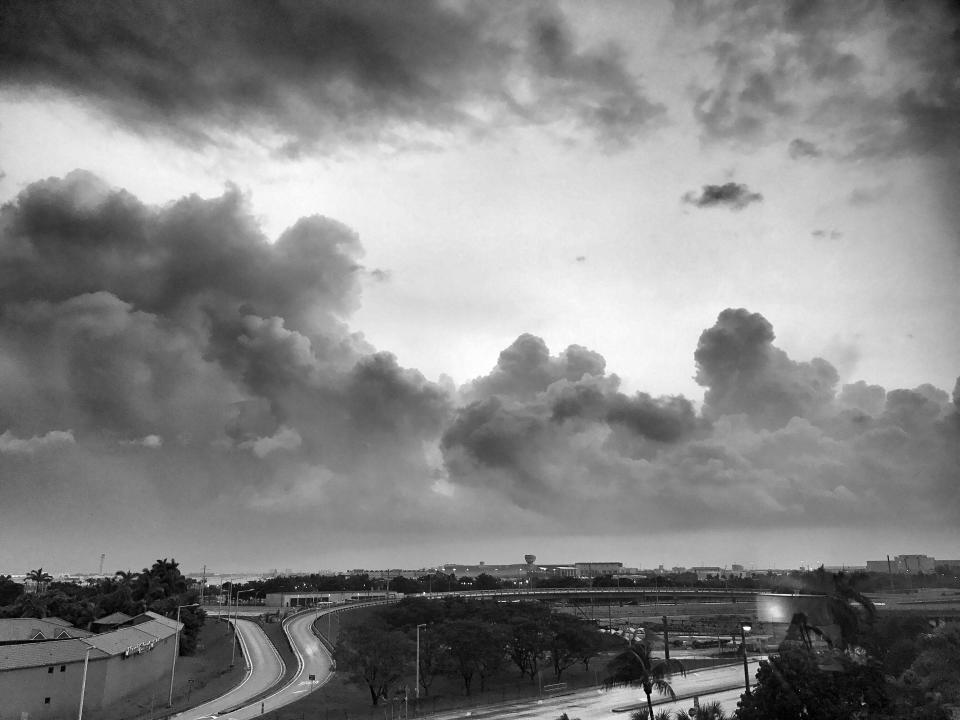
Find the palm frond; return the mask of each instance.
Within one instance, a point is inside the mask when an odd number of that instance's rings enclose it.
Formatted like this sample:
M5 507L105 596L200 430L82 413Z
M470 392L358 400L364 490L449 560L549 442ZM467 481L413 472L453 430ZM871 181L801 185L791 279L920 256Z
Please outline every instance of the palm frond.
M676 694L668 681L661 679L654 679L652 685L661 695L668 695L672 700L676 700Z

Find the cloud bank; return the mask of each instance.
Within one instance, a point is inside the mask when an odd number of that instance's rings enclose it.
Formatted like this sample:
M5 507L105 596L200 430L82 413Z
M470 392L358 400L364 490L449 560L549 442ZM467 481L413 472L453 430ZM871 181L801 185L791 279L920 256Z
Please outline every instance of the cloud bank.
M133 131L169 135L197 145L220 142L234 132L252 136L288 157L315 150L332 151L349 144L375 142L396 147L429 143L430 132L488 133L506 126L561 124L586 128L602 146L626 145L656 122L665 109L647 97L636 78L627 72L622 51L615 46L580 47L559 10L542 6L496 7L477 2L454 4L421 0L399 4L375 2L271 3L250 2L159 3L134 7L116 3L90 4L68 0L40 3L18 0L5 4L5 21L0 30L0 85L30 94L50 89L83 99L98 111Z
M227 508L236 519L346 532L371 525L402 534L514 532L520 522L525 532L636 533L681 526L862 527L883 523L948 528L960 521L960 395L929 386L890 390L862 381L838 387L838 371L824 359L794 360L776 345L772 322L749 309L724 309L690 349L703 403L676 395L627 394L600 353L575 344L554 355L541 338L525 333L501 352L490 372L455 390L430 381L368 344L349 322L359 300L362 248L352 230L324 216L303 217L271 243L264 237L235 187L214 198L189 197L155 208L83 171L31 184L0 213L0 476L4 478L3 519L41 493L70 491L86 513L96 514L121 499L130 507L149 501L162 518L194 518L198 508Z

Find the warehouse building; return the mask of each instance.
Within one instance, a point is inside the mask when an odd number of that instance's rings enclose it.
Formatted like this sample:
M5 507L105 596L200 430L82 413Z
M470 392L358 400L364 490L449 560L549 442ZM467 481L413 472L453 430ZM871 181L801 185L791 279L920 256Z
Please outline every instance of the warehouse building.
M64 720L78 716L82 687L84 713L103 709L120 700L153 687L170 673L177 630L181 625L152 611L132 618L122 627L99 634L87 633L52 617L43 620L22 618L0 620L0 637L6 640L0 644L0 695L4 715L32 720Z

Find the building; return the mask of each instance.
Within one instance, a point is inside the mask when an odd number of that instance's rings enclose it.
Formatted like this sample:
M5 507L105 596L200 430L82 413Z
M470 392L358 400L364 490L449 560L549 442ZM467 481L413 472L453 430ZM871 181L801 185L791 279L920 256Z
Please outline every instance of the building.
M0 645L8 645L39 641L57 640L89 637L92 633L72 626L68 623L58 618L47 618L43 619L31 618L12 618L0 620Z
M938 563L934 558L921 554L911 554L909 555L898 555L894 558L889 558L885 560L867 560L867 572L901 574L934 573Z
M272 607L311 607L341 603L400 598L401 594L393 591L374 590L370 591L318 591L266 593L265 606Z
M692 572L696 574L698 580L704 580L714 578L722 578L724 575L724 570L718 566L700 566L689 568L689 572Z
M576 562L575 566L579 577L585 577L590 578L600 576L617 575L621 573L623 566L622 562Z
M97 711L131 695L155 692L162 698L162 688L169 680L177 632L183 625L155 613L148 612L130 619L127 625L99 634L88 633L52 617L41 620L22 618L0 620L0 637L12 639L0 645L0 711L16 717L58 720L77 717L80 706L81 687L84 687L84 711ZM26 624L35 626L25 631Z

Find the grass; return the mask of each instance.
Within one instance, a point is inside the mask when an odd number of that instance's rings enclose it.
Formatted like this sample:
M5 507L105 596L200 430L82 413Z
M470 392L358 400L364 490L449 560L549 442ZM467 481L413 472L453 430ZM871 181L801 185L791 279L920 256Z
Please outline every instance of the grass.
M227 631L225 623L218 623L212 618L208 618L200 631L197 652L192 656L182 656L177 659L174 693L174 708L166 708L169 691L169 677L163 676L149 690L138 693L133 697L99 711L85 711L84 716L94 720L148 720L154 718L163 718L192 706L220 696L241 682L245 674L245 668L238 649L237 656L238 661L233 668L229 668L232 646L232 634Z

